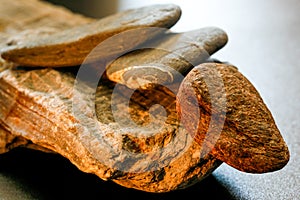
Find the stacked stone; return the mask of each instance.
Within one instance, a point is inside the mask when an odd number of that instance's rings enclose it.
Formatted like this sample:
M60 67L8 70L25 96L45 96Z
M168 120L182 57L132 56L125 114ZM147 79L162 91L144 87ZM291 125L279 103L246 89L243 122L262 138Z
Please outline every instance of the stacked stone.
M254 173L263 173L278 170L285 166L289 159L289 151L276 125L271 113L254 87L234 66L211 60L210 56L222 48L227 42L227 34L217 27L206 27L183 33L175 33L169 30L180 19L181 11L178 6L171 4L154 5L123 11L101 19L92 19L73 13L63 8L36 0L6 1L0 9L0 46L2 59L0 66L0 154L19 146L57 153L67 158L83 172L92 173L104 180L110 180L125 187L151 192L165 192L186 188L202 180L209 175L224 162L242 171Z

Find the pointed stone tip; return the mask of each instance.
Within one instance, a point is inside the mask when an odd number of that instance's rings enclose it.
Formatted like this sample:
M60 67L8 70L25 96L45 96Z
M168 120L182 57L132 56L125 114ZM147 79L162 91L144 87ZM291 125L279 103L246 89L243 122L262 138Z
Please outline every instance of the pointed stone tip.
M213 54L224 47L228 42L229 38L227 32L226 32L222 29L218 27L211 26L206 28L206 32L209 33L208 36L207 41L205 44L205 48L211 56Z
M250 148L252 147L247 148L242 146L235 146L235 148L233 144L228 144L227 148L225 153L221 153L222 150L219 148L223 148L224 146L218 147L212 150L212 154L219 159L237 170L242 171L248 173L258 174L272 172L280 170L284 168L289 162L290 157L290 153L286 144L283 140L275 147L264 143L261 147ZM227 156L230 155L231 157Z
M12 62L18 64L18 60L16 55L15 57L15 50L17 50L13 47L9 47L1 49L0 56L2 59L8 62Z
M179 105L184 126L195 136L195 140L204 148L214 156L220 160L241 171L252 173L261 173L272 172L283 168L289 162L289 150L283 138L278 129L270 111L264 103L258 92L250 82L239 72L237 68L230 65L213 63L206 63L195 67L185 78L179 90L179 95L181 100ZM225 108L226 112L225 121L223 125L221 120L214 121L213 115L218 116L223 114ZM218 98L213 98L216 94L215 93L209 94L211 89L221 92ZM222 78L223 84L217 84L218 77ZM201 110L200 115L194 111L197 107ZM208 81L212 82L211 88L207 87ZM221 104L226 100L226 108ZM213 129L207 135L209 128ZM216 104L215 109L211 107ZM198 122L194 120L199 118ZM221 94L225 91L225 95ZM216 101L212 103L212 99Z

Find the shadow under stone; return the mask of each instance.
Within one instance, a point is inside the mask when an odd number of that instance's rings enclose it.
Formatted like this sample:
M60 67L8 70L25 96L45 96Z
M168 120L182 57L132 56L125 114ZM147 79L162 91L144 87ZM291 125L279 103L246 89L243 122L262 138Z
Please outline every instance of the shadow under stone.
M0 155L0 174L9 178L20 188L27 193L36 198L41 200L64 199L115 199L121 196L124 199L132 199L130 200L141 199L145 200L152 199L156 199L160 200L193 198L198 199L212 199L229 200L234 199L226 189L211 175L201 182L182 190L178 190L166 193L149 193L132 189L126 188L109 181L104 181L92 174L88 174L80 171L75 166L62 156L55 154L49 154L33 150L21 148L16 148L5 154Z

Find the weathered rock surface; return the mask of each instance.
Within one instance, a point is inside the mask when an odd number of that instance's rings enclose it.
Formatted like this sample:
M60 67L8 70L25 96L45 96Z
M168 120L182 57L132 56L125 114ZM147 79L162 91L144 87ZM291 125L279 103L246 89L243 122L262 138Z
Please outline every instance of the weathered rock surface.
M5 153L14 148L19 147L25 147L31 149L42 151L48 153L56 153L54 152L41 146L35 144L23 137L19 135L15 135L1 125L0 126L0 154L1 154Z
M123 84L130 88L135 89L141 87L145 88L160 84L170 84L170 83L182 81L181 77L185 75L195 66L206 61L211 55L223 47L228 41L227 35L224 31L217 27L206 27L199 29L182 33L167 33L158 37L154 40L140 46L138 50L132 52L120 57L107 66L107 75L110 80Z
M289 160L289 150L276 125L271 113L265 104L258 92L248 79L241 74L236 67L231 65L211 63L206 63L195 67L185 78L180 87L178 97L178 108L181 113L181 117L184 125L195 137L195 140L205 149L219 159L239 170L254 173L264 173L278 170L284 167Z
M72 27L81 25L89 23L95 20L86 17L79 14L75 14L71 12L63 7L58 6L54 6L44 1L32 0L27 1L23 0L12 1L4 0L0 8L0 30L1 34L0 38L1 46L1 52L5 48L12 46L16 46L21 45L25 43L29 40L35 40L42 36L48 35L65 30L69 29Z
M0 154L18 146L23 146L49 152L55 152L67 158L83 172L96 174L100 179L113 181L125 187L151 192L166 192L187 187L203 179L210 174L223 162L243 171L261 173L281 169L289 160L289 152L276 126L271 114L250 82L232 66L214 63L203 64L189 72L186 65L179 65L174 68L182 73L188 73L182 83L169 81L169 85L143 88L133 90L123 85L111 81L104 75L96 86L89 81L95 76L99 76L99 70L105 71L106 62L90 63L84 67L88 75L76 77L81 71L74 67L57 69L17 67L1 59L0 68ZM34 0L3 0L4 8L0 16L1 27L0 40L0 49L7 48L7 45L27 45L30 37L52 38L53 31L63 31L72 27L93 21L48 4ZM182 55L199 62L197 56L189 52L186 46L179 47L170 39L170 45L166 41L166 46ZM214 41L212 46L204 47L209 54L224 45L224 34L220 34L220 43ZM173 55L168 61L168 55L163 55L160 59L167 64L178 63L172 61ZM65 22L64 13L75 20ZM142 63L152 63L157 58L155 53L154 58ZM180 38L180 34L174 34L174 38ZM58 59L54 52L52 59ZM175 95L179 87L179 96ZM20 20L22 26L17 25ZM31 61L35 62L34 55Z
M3 0L0 9L0 50L12 44L19 44L33 37L38 37L44 35L52 34L53 32L68 29L72 27L91 22L93 20L82 15L73 13L63 7L53 5L46 2L42 2L38 0L19 0L15 1ZM1 136L1 143L0 148L2 153L6 152L11 149L18 146L32 146L36 149L42 149L42 147L36 146L29 141L25 141L25 139L19 135L14 135L9 131L10 128L0 124ZM0 59L0 73L13 65L4 62L4 60ZM11 103L5 99L1 99L1 103L8 107ZM48 153L50 151L45 149Z
M56 31L57 32L51 34L37 37L31 37L21 43L8 43L8 48L2 49L2 53L1 55L5 60L14 62L24 66L41 66L56 67L80 65L91 51L99 44L112 36L128 30L146 27L151 27L170 28L178 21L181 15L181 10L177 5L169 4L159 4L123 11L86 24L73 27L69 29ZM116 41L116 40L106 46L105 51L99 52L94 59L102 59L138 45L160 33L159 28L155 31L151 32L138 31L134 35L128 34L122 40Z
M95 174L104 180L111 180L123 186L151 192L165 192L185 188L203 179L222 163L210 155L201 156L201 146L190 137L180 123L175 107L176 98L173 93L164 88L159 90L135 91L131 99L126 95L134 92L125 88L114 94L114 114L110 108L114 83L107 80L98 86L96 92L83 82L74 88L75 74L66 70L16 68L3 61L0 67L0 123L6 128L1 130L0 144L2 153L11 149L15 138L24 138L24 145L31 143L42 149L53 151L67 158L82 171ZM46 11L50 9L52 13L42 13L31 10L28 15L26 8L22 10L30 17L42 20L45 16L52 24L56 19L55 11L51 10L52 6L33 0L26 1L19 0L15 1L6 1L9 9L18 9L22 2L33 5L29 8ZM48 24L40 25L38 20L25 21L21 28L33 27L37 26L41 29ZM2 41L7 41L7 30L3 28ZM160 107L151 106L158 103L165 107L166 111L162 112ZM130 118L124 117L125 109L128 109L128 100ZM132 124L131 120L138 125L125 127L124 124ZM16 21L20 19L16 16L12 16L11 20ZM18 42L23 42L22 36L18 35ZM147 107L151 109L154 114L149 114ZM57 20L57 23L69 23ZM22 30L15 30L16 34ZM68 24L69 27L77 24ZM55 26L58 30L61 26Z

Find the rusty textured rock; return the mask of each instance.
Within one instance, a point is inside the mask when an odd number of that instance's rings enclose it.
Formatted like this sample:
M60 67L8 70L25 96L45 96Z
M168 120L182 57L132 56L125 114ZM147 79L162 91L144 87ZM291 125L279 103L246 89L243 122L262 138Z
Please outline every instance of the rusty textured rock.
M42 2L38 0L17 0L15 1L3 0L0 9L0 49L6 48L9 44L19 44L27 40L32 37L36 37L53 33L53 32L68 29L72 27L91 22L93 19L88 18L79 14L75 14L64 8L59 6L54 6L46 2ZM32 145L32 148L42 150L43 148L32 143L19 135L14 135L10 132L9 127L5 127L3 123L1 126L0 124L1 136L1 144L0 148L2 153L6 152L15 147L20 146L25 146L29 149ZM0 58L0 72L1 72L12 66ZM4 98L0 101L7 106L11 105L11 102ZM51 152L49 150L43 149L47 152Z
M100 43L112 36L131 29L135 29L145 27L153 27L170 28L178 21L181 15L181 10L177 5L169 4L159 4L123 11L92 22L74 27L73 28L46 35L45 37L31 38L18 44L12 42L8 43L8 47L2 50L1 56L6 60L16 63L23 66L39 66L55 67L80 65L91 51L93 49ZM134 47L156 35L161 32L155 32L151 33L140 31L139 35L127 35L128 38L124 38L120 41L114 41L114 43L108 44L106 51L98 53L94 59L104 58L128 48Z
M42 151L46 153L56 153L54 152L41 146L37 145L33 143L29 140L19 135L15 135L1 125L0 126L0 154L6 153L12 149L19 147L22 147L37 150Z
M199 65L186 76L180 88L178 96L178 108L181 113L182 121L185 126L194 136L196 141L204 148L217 158L239 170L254 173L261 173L275 171L284 167L289 162L289 150L276 125L271 113L266 106L258 92L248 79L240 73L237 68L231 65L211 63ZM209 135L207 135L210 126L212 129ZM196 124L194 119L199 119ZM199 110L195 109L199 106ZM224 125L221 121L224 120Z
M167 86L158 86L134 90L111 81L104 75L95 90L87 80L76 78L76 69L28 68L14 66L6 61L0 60L0 153L4 153L13 148L20 146L60 154L68 159L83 172L92 173L104 180L109 180L126 187L149 192L166 192L187 187L202 180L209 175L223 162L243 171L255 173L263 173L281 169L289 160L289 151L275 124L274 119L255 88L234 66L214 63L202 64L189 72L184 65L182 72L179 65L176 69L183 73L188 73L182 83L172 82ZM8 45L26 45L32 33L37 37L47 37L57 31L62 31L78 25L94 21L48 4L34 0L3 0L4 5L10 9L3 9L0 18L1 30L0 34L1 50ZM79 20L62 21L64 14ZM105 70L105 63L96 63L98 67ZM185 56L190 56L189 51L179 51ZM166 63L172 63L167 56L162 58ZM22 21L22 27L16 23L9 23L9 20L15 22ZM62 18L57 18L56 8ZM17 15L13 15L17 10L22 12ZM27 6L20 10L22 3ZM175 91L179 88L177 97ZM35 30L28 30L33 26ZM33 63L37 59L32 57ZM216 50L214 45L212 52Z
M117 118L124 121L115 121L110 106L114 83L107 80L103 84L98 86L95 99L93 98L94 90L87 85L83 84L74 89L75 73L65 70L56 70L49 68L44 69L36 68L17 68L2 60L0 66L0 122L1 126L0 133L1 153L5 152L16 146L22 146L57 153L67 158L77 167L84 172L96 174L100 179L113 181L125 187L151 192L166 192L187 187L203 179L219 166L222 162L211 156L200 157L202 147L192 139L181 125L178 119L178 114L175 108L176 99L173 93L163 88L158 90L135 91L130 101L130 115L136 124L146 126L150 123L155 127L159 126L158 133L143 137L137 137L140 127L119 127L127 123L129 119L124 118L124 108L128 107L127 94L133 92L125 88L120 90L115 99L115 106ZM32 4L31 8L44 11L51 10L51 13L42 13L31 10L27 17L38 18L43 21L43 17L55 24L55 7L33 0L26 0L27 5ZM2 28L1 38L5 41L10 41L10 38L17 38L17 42L22 43L28 39L28 34L17 34L23 30L15 29L16 35L9 34ZM44 31L46 25L39 24L39 20L24 20L23 29L37 26ZM6 5L11 9L18 9L24 1L20 0L12 1L6 0ZM160 111L159 107L151 106L160 102L166 109L166 113ZM155 118L145 109L150 107L155 114ZM18 138L23 142L14 144L14 138ZM57 29L65 27L59 25L62 21L57 20ZM11 20L18 21L18 16L12 16ZM67 28L77 24L68 24ZM74 107L75 104L78 111L73 111ZM89 102L95 102L95 105L90 105ZM10 30L15 27L11 25Z
M18 139L17 136L16 136L12 134L3 127L0 124L0 153L5 153L9 151L11 149L16 148L14 147L20 146L28 142L24 139Z
M106 85L99 86L96 96L97 120L93 118L92 109L82 102L78 107L82 109L82 115L74 116L72 109L72 102L74 75L50 69L44 69L27 71L6 69L0 75L0 103L0 121L10 128L12 134L21 136L35 144L58 153L67 158L82 171L97 174L101 179L114 181L124 186L152 192L165 192L184 187L201 180L222 163L209 155L204 158L200 158L201 146L193 141L188 142L187 133L183 130L178 133L178 125L175 116L165 122L161 131L154 137L136 138L135 131L132 127L123 130L111 119L109 111L111 91ZM134 98L132 104L132 114L135 119L139 119L147 114L142 103L138 98ZM160 95L148 94L152 97L156 96L156 102L168 102L171 106L172 112L176 117L174 96L171 104L169 95ZM120 109L118 113L122 114L127 105L121 95L117 98L121 101L117 105ZM156 150L168 146L167 153L156 161L153 157L160 155ZM86 99L89 95L89 88L85 87L80 92L81 98ZM147 124L149 119L143 117L138 123ZM137 157L131 158L126 152L138 153ZM160 119L154 122L160 124ZM6 102L12 102L8 106ZM82 131L85 129L91 132Z
M15 44L19 44L33 37L38 37L42 35L47 35L57 31L68 29L72 27L91 22L93 19L88 18L79 14L75 14L64 8L59 6L54 6L46 2L42 2L37 0L17 0L15 1L3 0L0 9L0 49L6 48L8 45ZM31 148L47 152L51 152L50 150L34 144L29 140L26 139L18 134L16 135L10 132L10 128L3 125L0 125L0 152L4 153L16 147L23 146L21 147ZM0 58L0 72L1 72L12 66ZM0 101L6 106L11 105L11 102L4 98Z
M156 38L148 44L142 45L141 49L125 55L112 62L107 68L107 74L109 79L116 82L127 85L130 88L135 89L141 87L146 88L158 84L169 84L175 81L180 81L180 76L186 75L190 71L192 67L206 60L214 53L223 47L228 42L227 34L219 28L215 27L206 27L200 29L182 33L167 33ZM146 49L141 50L144 46Z

